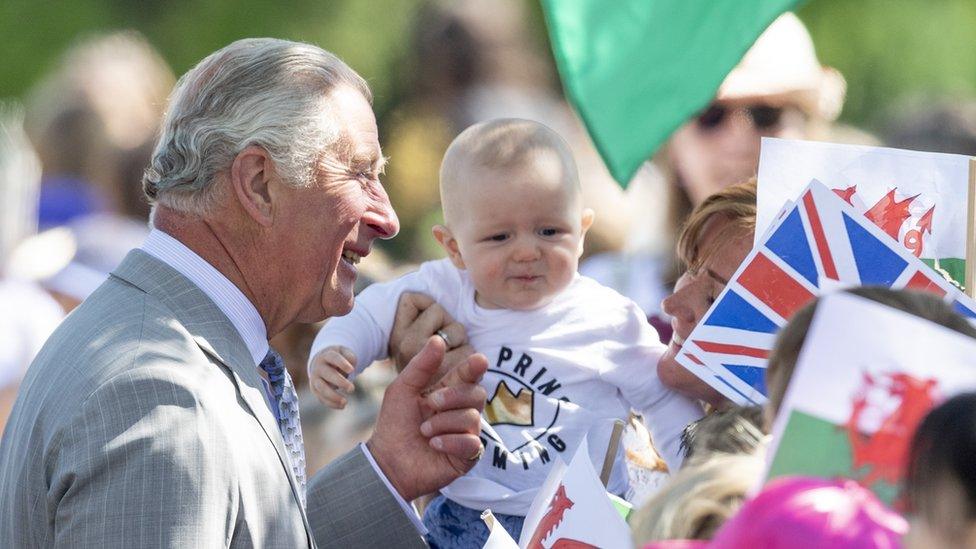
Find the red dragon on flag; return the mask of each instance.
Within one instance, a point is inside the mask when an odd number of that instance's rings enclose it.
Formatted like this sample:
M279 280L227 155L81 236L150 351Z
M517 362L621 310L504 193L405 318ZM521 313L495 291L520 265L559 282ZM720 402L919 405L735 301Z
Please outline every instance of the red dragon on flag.
M564 485L560 485L550 503L547 511L540 521L526 549L546 549L542 544L562 522L566 512L573 507L574 502L568 498ZM596 548L596 546L583 542L566 538L558 538L547 549L581 549Z
M927 413L937 402L937 379L920 379L903 372L886 373L880 380L865 372L862 388L853 399L851 413L844 427L852 450L852 464L854 470L867 470L859 482L867 488L879 480L895 486L901 481L906 467L911 438L918 425ZM885 391L887 396L897 401L896 407L882 419L878 428L873 434L863 434L861 427L861 421L867 411L877 411L877 404L869 401L869 393L880 387Z
M902 244L917 257L921 257L923 246L923 238L925 233L932 234L932 225L935 206L934 205L923 214L914 228L911 227L909 207L920 195L911 196L899 201L896 197L897 188L891 190L866 211L864 215L887 234L898 242L902 228L907 228ZM844 189L833 189L833 191L850 205L854 206L854 198L857 193L857 186L853 185Z

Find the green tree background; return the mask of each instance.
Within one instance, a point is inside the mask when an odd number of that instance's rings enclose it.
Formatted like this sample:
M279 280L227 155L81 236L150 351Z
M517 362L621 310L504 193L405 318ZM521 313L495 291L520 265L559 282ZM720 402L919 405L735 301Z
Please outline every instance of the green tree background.
M208 53L237 38L266 35L314 42L338 54L366 77L374 89L380 118L401 94L408 57L409 31L422 0L293 0L285 3L260 0L70 0L7 0L0 3L0 97L21 98L45 71L53 66L61 53L80 37L121 28L135 28L147 36L179 75ZM971 0L811 0L798 12L811 31L822 61L839 69L847 78L849 90L842 120L872 130L882 125L885 116L905 99L921 97L969 98L976 93L976 2ZM524 0L531 5L532 24L543 47L548 47L538 5L534 0Z
M55 66L60 55L77 40L94 34L129 28L138 30L158 49L177 75L182 74L206 55L239 38L259 36L271 36L315 43L335 53L362 74L370 83L376 97L378 110L382 113L397 96L398 66L403 61L412 18L421 2L417 0L294 0L283 2L256 0L69 0L6 0L0 3L0 97L21 98L45 72Z
M206 55L240 37L272 36L316 43L340 56L368 80L375 94L374 106L381 128L381 138L389 139L389 128L407 107L416 60L411 55L411 33L425 0L290 0L282 3L260 0L2 0L0 8L0 99L25 99L33 84L56 65L61 55L75 42L93 35L121 29L138 29L160 52L178 76ZM909 102L976 98L976 0L809 0L798 13L810 29L822 62L841 70L848 82L847 100L840 121L874 132L884 130L888 118ZM431 254L428 227L433 218L405 219L403 235L383 246L396 257L418 259ZM534 41L553 63L538 0L524 0ZM393 204L402 212L408 214L410 203L436 212L436 206L407 191Z

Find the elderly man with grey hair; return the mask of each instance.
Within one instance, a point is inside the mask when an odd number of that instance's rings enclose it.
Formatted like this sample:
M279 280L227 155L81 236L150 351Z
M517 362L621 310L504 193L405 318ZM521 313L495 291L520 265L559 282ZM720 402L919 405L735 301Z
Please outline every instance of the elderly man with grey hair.
M442 487L471 468L481 453L479 419L486 395L477 383L487 367L486 358L476 354L431 386L445 350L443 341L433 337L387 390L372 439L305 481L304 454L294 386L268 340L293 321L311 322L350 311L357 263L376 238L391 238L399 225L378 177L383 161L366 83L339 59L315 46L272 39L239 40L205 59L181 79L172 95L144 185L153 206L153 230L141 249L132 251L111 277L56 330L30 368L0 445L0 547L380 547L423 546L422 526L406 501Z

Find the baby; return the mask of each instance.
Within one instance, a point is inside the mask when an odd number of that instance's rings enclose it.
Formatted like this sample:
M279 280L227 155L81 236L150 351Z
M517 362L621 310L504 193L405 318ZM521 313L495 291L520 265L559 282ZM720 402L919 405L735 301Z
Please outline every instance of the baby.
M632 409L642 414L665 461L674 470L680 465L679 446L681 430L702 414L699 406L661 385L655 367L665 348L641 310L626 298L576 272L585 234L593 220L593 211L584 208L576 167L567 145L554 131L534 121L503 119L474 125L460 134L447 149L440 171L440 192L445 224L433 227L434 236L449 258L422 264L418 270L393 281L371 285L358 296L351 314L329 321L316 338L311 351L310 376L320 400L333 407L345 406L341 391L352 388L347 379L386 354L400 294L409 291L429 294L466 328L471 346L488 357L490 366L482 382L488 395L481 436L486 453L470 472L443 489L427 509L424 520L432 547L481 547L488 533L478 517L488 507L517 539L525 514L557 455L568 462L585 436L597 471L602 467L614 420L627 418ZM617 453L608 491L623 495L628 485L622 451Z

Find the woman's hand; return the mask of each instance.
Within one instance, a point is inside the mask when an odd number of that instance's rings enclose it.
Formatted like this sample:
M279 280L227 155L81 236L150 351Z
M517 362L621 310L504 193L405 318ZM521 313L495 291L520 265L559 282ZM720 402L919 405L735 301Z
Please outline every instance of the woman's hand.
M418 293L404 293L400 299L389 343L389 356L394 360L397 371L401 371L420 351L431 336L438 335L444 340L447 350L435 379L439 379L446 372L453 367L463 364L474 351L468 343L465 328L451 317L446 311L429 296Z

